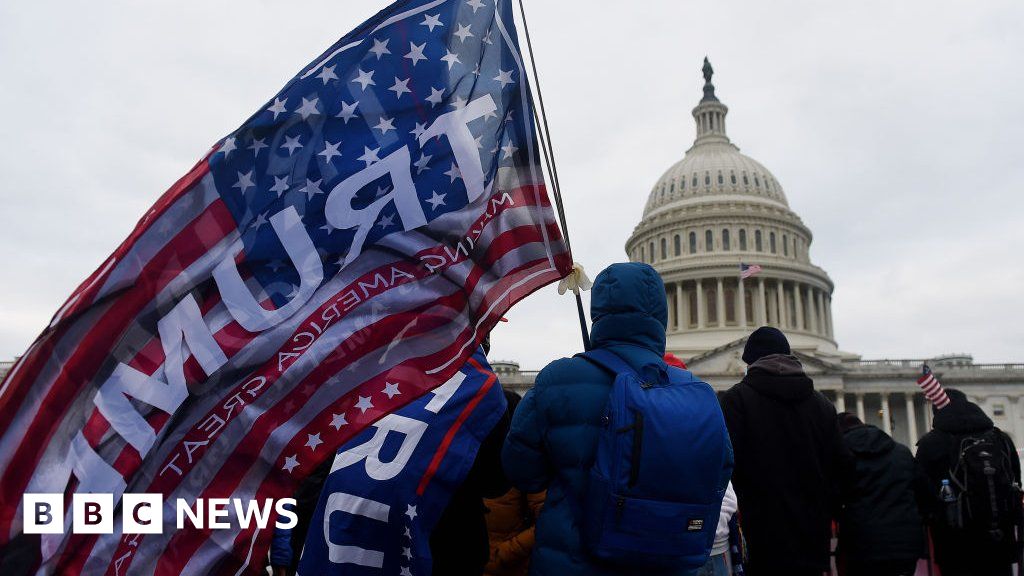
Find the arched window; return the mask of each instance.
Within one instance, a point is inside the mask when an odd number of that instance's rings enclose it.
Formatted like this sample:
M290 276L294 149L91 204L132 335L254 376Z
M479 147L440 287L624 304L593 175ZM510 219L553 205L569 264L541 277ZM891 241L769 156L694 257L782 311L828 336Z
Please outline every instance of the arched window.
M724 183L724 178L722 173L718 173L717 179L719 185L723 185Z
M744 172L742 176L744 186L749 186L749 180L747 174Z
M643 246L641 246L639 252L639 261L641 262L645 262L645 250Z
M731 288L724 288L725 310L725 319L726 323L736 323L736 306L735 302L736 296L736 291Z
M652 264L655 260L655 246L653 241L649 243L650 262L651 260Z
M695 254L697 251L697 236L695 232L689 232L689 250L690 254Z
M696 174L694 174L692 178L692 187L696 189L698 186L698 178Z
M670 185L670 193L674 193L675 191L675 182L673 181Z
M793 256L794 258L798 258L799 254L797 247L798 244L796 236L793 239Z
M731 243L730 232L727 228L722 231L722 240L723 250L727 251L731 251Z
M783 252L785 256L789 256L789 248L788 239L787 235L783 234L782 236Z
M686 181L685 177L684 177L680 179L680 190L681 192L685 192L686 186Z
M737 183L737 179L736 176L734 172L731 172L730 175L731 184L734 185L738 184Z
M777 253L776 242L776 236L774 232L770 232L769 239L770 251L773 255ZM653 250L653 244L652 246L652 252Z
M713 232L710 230L706 230L705 237L705 252L711 252L714 250L714 246L713 241L714 243Z
M755 248L757 252L762 252L763 250L762 234L761 230L755 230Z
M755 186L758 188L760 188L760 182L759 177L756 173L754 176Z
M705 186L710 186L711 182L710 174L711 173L707 172L705 174Z
M681 236L677 234L674 237L674 255L678 257L681 255Z
M667 259L668 255L667 254L667 238L660 238L660 258L663 260Z
M747 250L747 237L745 229L740 229L739 234L739 248L742 252Z

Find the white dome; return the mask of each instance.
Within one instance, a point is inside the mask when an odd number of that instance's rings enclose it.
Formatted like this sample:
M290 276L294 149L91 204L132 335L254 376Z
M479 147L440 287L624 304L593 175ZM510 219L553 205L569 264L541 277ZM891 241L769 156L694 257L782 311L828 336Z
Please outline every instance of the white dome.
M651 192L644 211L645 217L659 208L672 205L681 201L701 198L711 200L708 196L737 195L752 196L788 207L784 191L774 176L760 163L741 153L730 143L707 143L696 145L690 149L684 158L668 169L655 185Z

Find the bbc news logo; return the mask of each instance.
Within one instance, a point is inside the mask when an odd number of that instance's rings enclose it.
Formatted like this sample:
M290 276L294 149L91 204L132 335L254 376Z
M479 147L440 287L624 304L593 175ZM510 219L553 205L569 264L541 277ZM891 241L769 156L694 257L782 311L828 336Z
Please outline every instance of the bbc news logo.
M266 530L276 511L275 528L286 529L294 528L299 521L295 512L296 500L291 498L275 500L267 499L261 501L223 498L197 499L194 505L183 499L176 499L173 506L177 530L189 527L216 530L238 530L253 527ZM126 493L121 497L120 534L160 534L165 530L164 514L172 512L159 494L138 494ZM114 494L73 494L70 514L72 534L114 534L116 512ZM25 494L23 498L23 522L25 534L63 534L68 528L64 512L66 497L62 494Z

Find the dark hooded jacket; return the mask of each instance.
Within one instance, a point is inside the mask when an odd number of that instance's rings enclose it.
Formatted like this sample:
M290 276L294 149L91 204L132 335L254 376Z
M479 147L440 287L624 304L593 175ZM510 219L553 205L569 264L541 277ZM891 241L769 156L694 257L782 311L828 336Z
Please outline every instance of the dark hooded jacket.
M581 499L595 455L600 429L600 421L608 401L613 379L611 375L581 357L553 361L538 375L534 388L526 394L516 411L503 453L505 471L515 486L524 492L532 493L547 489L547 499L536 524L536 543L529 573L543 576L618 575L625 573L596 565L586 555L580 540ZM638 371L649 365L663 366L667 310L664 285L657 273L648 264L614 264L597 276L592 292L591 313L593 322L591 336L593 348L611 350ZM666 574L684 574L680 569Z
M951 533L944 523L944 509L939 493L942 480L950 478L950 470L958 457L954 449L966 437L982 434L995 428L993 422L976 404L969 402L962 392L952 389L946 389L952 403L941 410L936 411L933 420L933 429L919 440L916 460L926 483L919 495L920 506L931 529L937 562L943 570L952 572L978 569L980 560L990 560L999 566L1007 566L1014 560L1015 550L1011 547L993 545L982 538L961 532ZM1021 474L1019 457L1011 439L1005 433L999 432L1006 442L1011 459L1012 472L1016 481L1020 484Z
M733 483L739 501L740 521L748 542L750 563L747 570L751 575L783 573L823 572L829 569L831 521L838 504L838 484L840 472L848 460L840 438L835 409L825 397L814 390L812 382L795 356L776 354L763 357L750 366L744 379L720 396L735 455Z
M905 560L912 561L925 555L924 527L915 497L915 490L919 485L913 456L907 447L897 443L886 433L874 426L862 425L847 430L843 435L843 442L853 458L852 466L844 476L842 484L842 510L839 516L839 546L843 556L864 565Z

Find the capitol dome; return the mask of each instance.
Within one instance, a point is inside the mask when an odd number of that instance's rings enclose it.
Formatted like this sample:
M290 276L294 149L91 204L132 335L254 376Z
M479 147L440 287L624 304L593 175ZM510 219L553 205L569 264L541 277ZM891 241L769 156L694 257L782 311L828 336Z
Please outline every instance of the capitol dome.
M631 260L652 264L665 281L669 306L668 350L690 359L746 336L756 327L769 324L785 330L794 348L819 357L841 357L833 337L831 299L834 286L826 272L811 262L809 252L813 234L789 206L784 190L773 174L760 163L741 153L728 137L726 127L727 107L716 97L710 63L704 59L704 96L692 112L696 125L696 140L682 159L666 171L650 191L642 219L627 242L626 251ZM746 280L740 278L741 264L762 266L763 272Z

